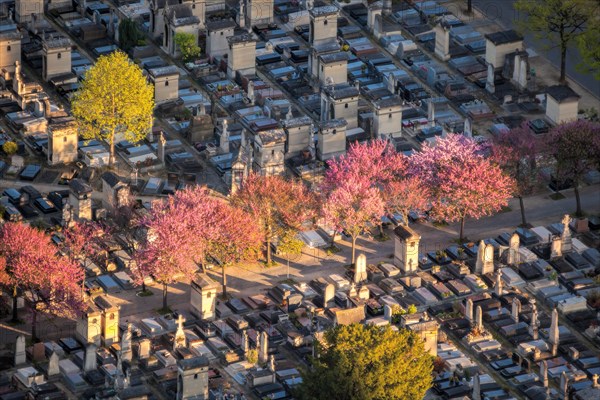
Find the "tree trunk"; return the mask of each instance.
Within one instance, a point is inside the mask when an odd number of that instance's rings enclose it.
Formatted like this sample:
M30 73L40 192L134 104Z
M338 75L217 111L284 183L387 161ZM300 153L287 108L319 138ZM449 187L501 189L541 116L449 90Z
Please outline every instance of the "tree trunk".
M574 192L576 200L576 216L579 217L583 217L583 213L582 209L581 202L580 194L578 186L578 182L574 182Z
M408 227L409 226L408 213L402 213L402 225L406 227Z
M472 0L468 0L467 3L467 13L471 14L472 12Z
M559 79L562 84L566 83L566 62L567 48L567 44L562 38L561 41L561 58L560 73L560 77Z
M461 217L460 232L459 242L462 243L464 240L464 234L465 216Z
M227 278L225 268L225 267L222 263L221 267L222 271L222 295L223 299L226 299L227 293Z
M332 235L331 236L331 245L330 245L332 250L332 252L335 247L335 243L336 231L333 231Z
M145 293L146 293L146 292L147 288L146 290L145 280L142 280L142 292Z
M167 301L168 287L166 283L163 283L163 309L165 310L168 308Z
M351 261L351 265L354 266L355 262L355 250L357 237L355 236L353 236L352 239L352 250Z
M109 167L112 168L114 167L115 155L115 146L114 141L115 131L113 131L109 141L109 153L110 151L109 160Z
M522 226L525 227L527 224L525 213L523 197L522 196L518 196L519 200L521 213L522 222Z
M19 321L18 316L18 311L17 307L18 303L18 293L16 285L13 290L13 294L12 298L13 304L12 317L11 321L15 323Z
M266 262L267 266L270 266L271 262L271 249L270 244L271 246L271 240L270 236L267 236L266 241L267 248L266 251Z
M384 234L383 223L380 223L379 226L380 237L383 238L384 236Z

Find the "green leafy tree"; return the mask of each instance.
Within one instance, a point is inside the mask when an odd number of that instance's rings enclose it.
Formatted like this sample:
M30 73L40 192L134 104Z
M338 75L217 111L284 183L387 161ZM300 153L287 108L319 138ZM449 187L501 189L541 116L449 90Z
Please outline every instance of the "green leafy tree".
M257 364L258 360L258 351L255 349L251 349L247 351L246 358L247 362L254 365Z
M586 29L577 39L578 48L582 57L582 62L578 65L578 69L584 72L591 72L596 80L600 80L600 17L597 13L595 20L589 22ZM600 9L600 4L598 6Z
M561 56L560 73L560 81L564 83L566 79L566 71L567 51L569 44L574 42L583 31L587 22L597 9L593 0L517 0L514 6L516 10L527 14L527 18L521 21L521 30L535 32L536 38L544 40L548 43L547 48L559 47Z
M122 22L119 23L119 40L121 48L126 52L140 43L144 38L144 36L140 29L138 24L136 21L129 18L125 18Z
M115 135L122 134L129 142L137 142L146 137L153 125L154 91L138 66L131 62L126 54L120 51L116 51L106 56L101 56L93 67L87 71L81 86L72 99L72 112L79 125L80 133L84 139L98 139L108 141L110 148L110 165L114 165L115 145Z
M287 262L287 270L288 268L287 276L289 279L289 264L291 258L300 255L304 246L304 242L297 237L293 231L285 234L285 235L280 241L278 245L278 250L285 254Z
M179 49L183 60L186 62L192 61L200 56L201 50L197 44L197 40L194 34L189 33L182 32L175 34L174 39L175 43Z
M8 155L12 155L16 153L18 149L18 147L16 143L11 141L6 141L2 146L2 150Z
M346 326L340 325L326 332L324 344L318 346L319 358L314 359L313 368L303 373L303 381L295 394L296 398L306 400L422 400L431 385L433 365L433 357L425 351L423 341L413 332L403 329L394 332L389 326L381 327L369 325L353 324Z

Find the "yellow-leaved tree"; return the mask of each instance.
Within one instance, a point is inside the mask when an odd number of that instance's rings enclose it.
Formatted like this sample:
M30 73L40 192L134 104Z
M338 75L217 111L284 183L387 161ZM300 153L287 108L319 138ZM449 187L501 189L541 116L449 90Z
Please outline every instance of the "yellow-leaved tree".
M86 139L96 139L105 140L110 145L110 165L114 165L115 149L115 134L122 134L126 140L133 142L141 141L152 128L154 103L154 92L153 87L144 76L141 69L130 60L126 54L120 51L116 51L108 55L100 57L95 64L86 73L81 87L75 94L72 100L72 113L78 122L81 136Z

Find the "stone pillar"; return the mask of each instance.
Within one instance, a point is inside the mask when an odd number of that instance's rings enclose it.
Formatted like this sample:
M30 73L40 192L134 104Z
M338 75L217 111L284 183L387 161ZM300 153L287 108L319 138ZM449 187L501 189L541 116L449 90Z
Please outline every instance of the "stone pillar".
M510 265L515 265L519 263L519 256L520 238L518 234L514 233L511 237L510 239L508 255L507 263Z
M123 360L131 362L132 358L132 330L131 332L132 326L128 322L126 331L123 334L121 340L121 348Z
M563 396L563 399L568 399L568 389L569 379L567 376L565 371L563 371L561 375L560 384L560 390Z
M559 331L558 316L558 312L555 307L552 312L551 326L549 332L549 341L552 346L552 355L556 357L559 343Z
M475 270L475 274L482 274L483 270L484 259L485 249L485 243L482 239L478 245L478 249L476 257Z
M475 400L481 400L480 378L479 374L478 374L473 377L473 388L472 399Z
M247 332L245 329L242 331L241 342L241 349L244 355L246 355L249 349L249 341Z
M533 339L536 340L538 339L538 328L539 324L538 317L538 313L535 299L530 299L530 303L532 307L532 316L530 321L529 332Z
M502 274L501 269L496 270L496 278L494 290L497 297L501 297L503 293L503 289Z
M165 164L165 155L166 141L162 132L159 133L159 134L157 150L158 156L158 158L163 165Z
M486 90L490 93L495 93L495 69L493 65L494 64L488 63L487 79L486 86Z
M268 368L270 372L275 373L276 371L275 364L275 360L274 355L270 355L269 360Z
M259 338L259 346L258 353L259 363L264 365L268 360L268 337L267 333L264 331L260 333Z
M392 321L392 316L393 312L392 307L387 304L385 304L384 307L384 319L390 323L391 325Z
M335 292L335 288L333 284L328 284L325 288L323 294L323 306L327 308L328 303L329 303L334 300Z
M367 271L366 273L367 265L367 261L366 256L364 253L360 253L362 254L359 254L356 260L355 266L355 270L353 282L357 284L363 281L367 280Z
M444 22L439 22L435 27L435 55L443 61L447 61L451 58L450 55L450 27Z
M469 297L466 301L465 312L465 316L470 323L472 324L473 322L473 302Z
M548 380L548 368L546 360L543 360L540 367L540 378L543 384L543 387L547 388L548 386L549 381Z
M54 352L53 352L50 357L47 372L48 378L53 377L59 374L60 374L59 361L59 356Z
M479 332L483 331L482 312L481 306L477 306L476 308L475 317L475 325Z
M21 335L17 337L15 347L14 364L15 366L19 366L26 363L26 354L25 349L26 343L25 336Z

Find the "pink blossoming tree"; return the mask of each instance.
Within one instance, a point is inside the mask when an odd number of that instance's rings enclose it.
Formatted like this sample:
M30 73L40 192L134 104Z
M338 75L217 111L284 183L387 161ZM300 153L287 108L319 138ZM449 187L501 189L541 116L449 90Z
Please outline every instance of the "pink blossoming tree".
M438 219L450 222L460 221L460 240L464 240L464 224L467 217L478 219L498 211L503 207L507 205L513 191L514 181L501 170L499 166L484 157L481 153L481 147L473 140L457 134L451 134L446 137L437 140L435 146L425 145L422 150L412 156L412 169L432 191L432 209L431 214Z

